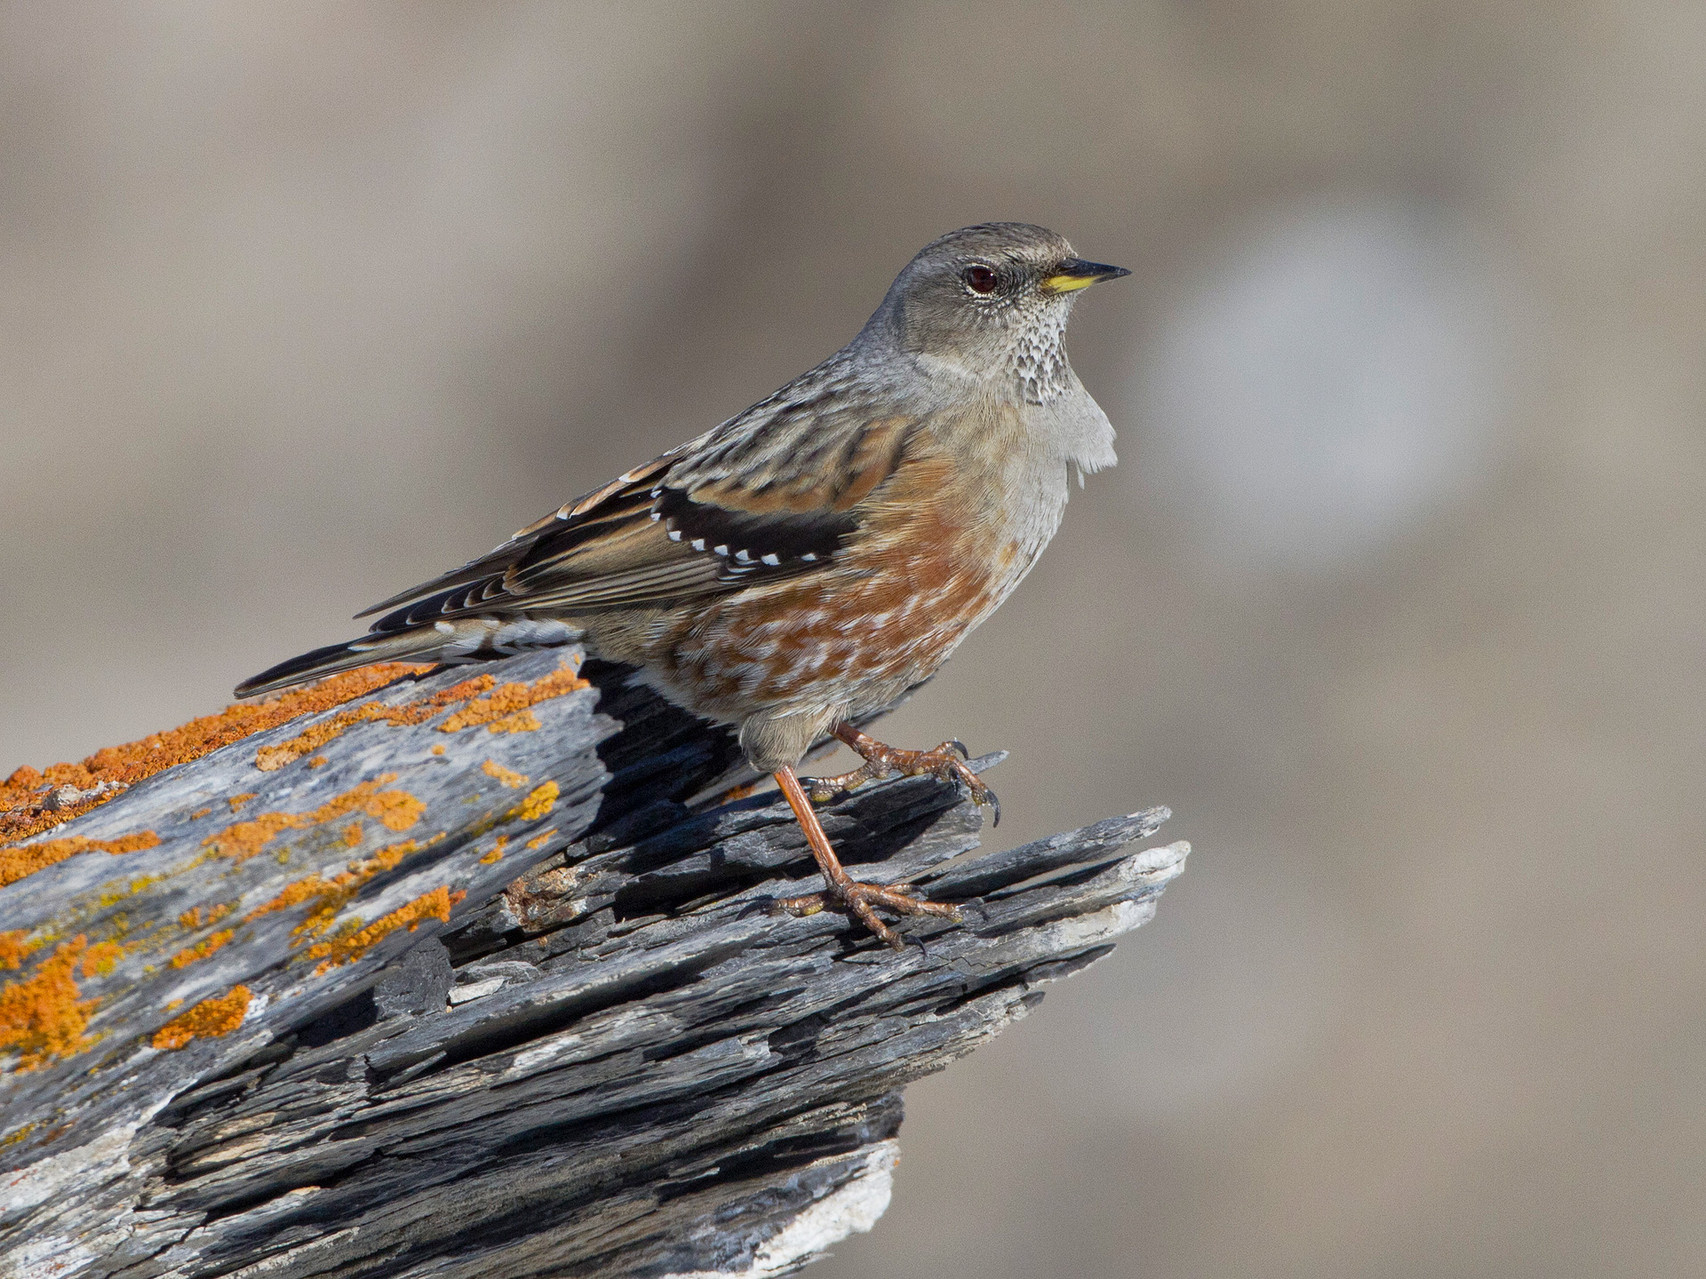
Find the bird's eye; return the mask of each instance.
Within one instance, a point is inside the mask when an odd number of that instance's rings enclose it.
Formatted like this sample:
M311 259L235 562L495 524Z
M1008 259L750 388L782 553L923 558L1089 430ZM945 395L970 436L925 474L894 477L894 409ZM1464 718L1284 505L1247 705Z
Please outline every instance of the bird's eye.
M996 273L992 268L984 265L972 265L964 270L962 277L967 287L973 292L980 295L988 295L995 290L998 280Z

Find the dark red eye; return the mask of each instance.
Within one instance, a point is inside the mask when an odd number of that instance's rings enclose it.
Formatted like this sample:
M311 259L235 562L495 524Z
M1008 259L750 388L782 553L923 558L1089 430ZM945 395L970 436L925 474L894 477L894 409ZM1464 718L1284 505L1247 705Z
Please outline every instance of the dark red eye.
M995 271L988 266L980 265L973 265L964 270L962 277L967 287L976 294L985 295L992 293L996 288L998 281Z

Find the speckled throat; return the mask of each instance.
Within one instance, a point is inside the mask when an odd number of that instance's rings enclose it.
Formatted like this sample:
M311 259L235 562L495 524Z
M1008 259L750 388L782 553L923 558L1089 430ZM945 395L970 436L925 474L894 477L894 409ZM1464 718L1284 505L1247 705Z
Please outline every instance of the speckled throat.
M1011 367L1024 403L1043 405L1056 401L1071 388L1072 378L1064 344L1064 336L1068 315L1068 307L1056 306L1038 316L1037 323L1021 332L1011 346Z

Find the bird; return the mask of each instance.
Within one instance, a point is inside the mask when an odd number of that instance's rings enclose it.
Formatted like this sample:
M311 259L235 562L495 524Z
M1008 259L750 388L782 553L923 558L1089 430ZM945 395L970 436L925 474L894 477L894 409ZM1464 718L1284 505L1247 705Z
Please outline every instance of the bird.
M377 662L467 663L577 642L595 656L630 665L665 698L706 719L734 727L748 763L777 781L824 879L824 891L775 903L794 916L839 908L897 950L905 943L876 912L960 918L956 907L853 878L841 865L812 805L878 776L933 774L961 785L979 805L996 803L957 740L923 751L886 746L855 727L934 674L962 641L1020 584L1060 525L1072 482L1115 463L1113 426L1070 366L1063 339L1071 311L1084 288L1131 272L1080 258L1062 235L1031 223L991 222L954 230L926 244L899 273L870 319L840 351L717 427L558 508L479 558L356 614L381 614L362 638L305 652L238 685L245 698ZM837 777L801 778L796 766L826 734L851 747L864 764Z

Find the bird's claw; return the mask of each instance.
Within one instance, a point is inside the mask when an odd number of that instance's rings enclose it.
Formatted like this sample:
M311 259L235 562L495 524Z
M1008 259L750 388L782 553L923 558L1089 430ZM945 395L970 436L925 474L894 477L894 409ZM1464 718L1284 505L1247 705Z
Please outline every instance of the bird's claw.
M905 941L875 914L874 906L879 906L900 915L932 915L958 922L961 918L959 908L951 904L932 902L913 897L899 889L848 879L830 881L824 892L775 900L775 907L799 918L815 914L834 904L843 908L886 944L897 951L904 950Z
M915 774L929 773L943 780L957 783L963 787L975 804L992 809L992 824L998 827L1000 819L999 801L994 791L968 764L970 756L964 745L956 739L943 743L932 751L917 752L918 759L914 768L901 770ZM951 753L957 750L961 757Z
M929 750L915 750L892 747L856 730L838 731L837 736L864 759L860 767L841 775L801 779L812 803L825 803L867 781L896 773L906 776L931 775L963 787L975 804L992 809L994 826L1000 823L1000 805L995 793L969 766L970 750L960 739L950 739Z

